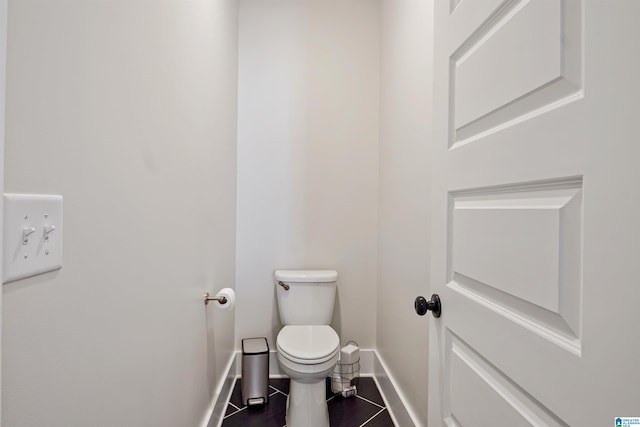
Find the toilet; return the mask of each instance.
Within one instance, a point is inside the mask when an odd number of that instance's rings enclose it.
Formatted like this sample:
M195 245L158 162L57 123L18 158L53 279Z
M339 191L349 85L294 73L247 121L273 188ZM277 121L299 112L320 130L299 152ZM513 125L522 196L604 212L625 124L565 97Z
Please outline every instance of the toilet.
M276 338L277 358L282 369L290 378L290 388L286 411L286 427L329 427L329 418L326 400L326 391L325 378L331 373L339 358L339 337L330 325L332 317L336 290L337 272L332 270L275 270L276 291L280 317L284 326Z

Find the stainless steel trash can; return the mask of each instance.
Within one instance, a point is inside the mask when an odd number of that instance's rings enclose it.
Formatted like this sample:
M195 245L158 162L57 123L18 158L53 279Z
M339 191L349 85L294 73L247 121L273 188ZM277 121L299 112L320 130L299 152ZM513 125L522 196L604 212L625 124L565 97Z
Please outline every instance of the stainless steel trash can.
M265 404L268 402L269 390L269 350L268 343L266 338L250 338L242 340L242 398L243 404L247 406Z

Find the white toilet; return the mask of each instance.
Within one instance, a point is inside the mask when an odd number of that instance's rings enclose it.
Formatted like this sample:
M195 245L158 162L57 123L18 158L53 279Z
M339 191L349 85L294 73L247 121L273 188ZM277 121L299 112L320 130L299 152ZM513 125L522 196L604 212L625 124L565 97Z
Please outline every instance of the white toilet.
M339 353L339 336L329 325L332 317L336 288L337 272L332 270L277 270L275 274L278 304L281 321L285 325L279 333L276 341L278 361L282 369L290 378L290 390L287 402L286 417L287 427L329 427L329 419L326 398L325 378L329 375L338 361Z

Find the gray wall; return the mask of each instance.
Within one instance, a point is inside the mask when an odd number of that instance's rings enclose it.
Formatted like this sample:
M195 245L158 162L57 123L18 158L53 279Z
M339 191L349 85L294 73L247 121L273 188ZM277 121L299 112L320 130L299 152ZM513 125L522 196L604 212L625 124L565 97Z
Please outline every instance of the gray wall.
M9 1L6 161L6 192L55 193L64 195L64 263L63 270L3 286L2 424L6 427L41 426L195 426L201 422L233 351L234 313L204 307L201 293L235 285L236 90L237 68L237 3L233 0L201 0L150 2L143 0L84 1L55 0L47 1Z

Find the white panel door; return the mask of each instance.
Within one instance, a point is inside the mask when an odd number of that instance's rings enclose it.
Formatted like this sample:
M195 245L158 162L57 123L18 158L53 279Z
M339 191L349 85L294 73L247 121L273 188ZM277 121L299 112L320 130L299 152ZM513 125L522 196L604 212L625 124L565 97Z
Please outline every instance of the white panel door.
M435 0L434 207L432 265L432 289L442 300L442 317L430 320L430 367L429 426L614 426L615 416L640 416L640 144L638 128L640 117L640 0Z

